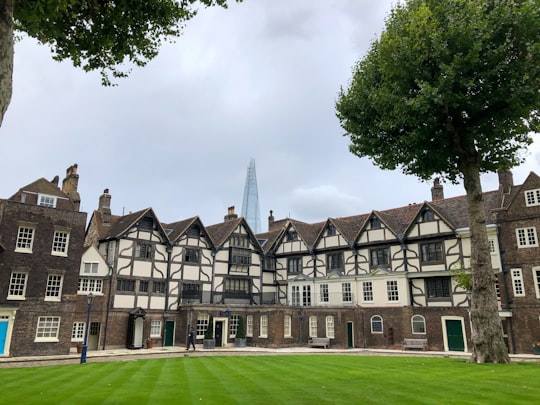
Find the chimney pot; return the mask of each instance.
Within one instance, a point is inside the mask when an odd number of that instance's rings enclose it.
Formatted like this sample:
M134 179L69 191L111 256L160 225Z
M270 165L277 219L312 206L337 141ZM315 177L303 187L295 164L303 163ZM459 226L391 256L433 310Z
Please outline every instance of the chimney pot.
M440 179L439 178L435 178L433 187L431 189L432 197L432 201L444 200L444 192L443 187L440 183Z

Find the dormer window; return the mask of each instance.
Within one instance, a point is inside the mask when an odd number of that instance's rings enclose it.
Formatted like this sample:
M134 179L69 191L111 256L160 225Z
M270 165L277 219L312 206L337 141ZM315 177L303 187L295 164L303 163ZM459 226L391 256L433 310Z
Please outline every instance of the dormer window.
M427 208L422 213L422 221L425 222L429 222L434 221L434 213L431 209Z
M329 225L327 228L327 234L328 236L332 236L336 235L336 229L334 225Z
M55 208L56 206L57 197L50 195L43 194L39 194L38 197L38 205L45 207L51 208Z
M525 199L526 205L527 207L540 205L540 189L534 189L532 190L527 190L523 193L525 193Z
M199 238L201 231L200 226L195 224L191 226L190 226L188 230L187 231L187 236L190 237L195 238Z
M380 220L376 217L372 217L370 220L370 223L371 229L379 229L381 228L381 224Z
M298 233L296 231L292 230L287 232L287 241L293 241L298 240Z
M149 217L146 217L142 219L139 224L139 229L144 230L152 230L153 228L153 219Z

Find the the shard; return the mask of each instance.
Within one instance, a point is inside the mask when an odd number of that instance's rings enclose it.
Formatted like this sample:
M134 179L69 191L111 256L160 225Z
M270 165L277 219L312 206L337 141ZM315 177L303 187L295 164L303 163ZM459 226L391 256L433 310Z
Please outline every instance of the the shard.
M258 195L257 182L255 164L255 160L251 158L247 171L241 214L247 221L253 232L256 234L261 232L260 226L260 211Z

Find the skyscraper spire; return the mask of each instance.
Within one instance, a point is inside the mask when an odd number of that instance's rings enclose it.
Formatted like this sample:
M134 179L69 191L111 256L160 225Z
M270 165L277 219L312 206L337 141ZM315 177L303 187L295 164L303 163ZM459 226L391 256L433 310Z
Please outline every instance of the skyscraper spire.
M255 164L255 160L251 158L247 171L246 181L245 183L243 201L241 215L246 219L253 232L257 234L261 232L260 225L260 209L259 205L257 184Z

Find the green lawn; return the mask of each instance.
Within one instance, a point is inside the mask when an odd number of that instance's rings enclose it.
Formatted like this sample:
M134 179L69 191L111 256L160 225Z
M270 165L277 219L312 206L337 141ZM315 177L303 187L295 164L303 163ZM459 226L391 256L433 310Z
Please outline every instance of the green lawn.
M0 369L0 404L170 404L375 404L534 404L540 400L540 363L516 363L509 365L478 365L455 359L333 355L283 355L279 356L223 356L185 357L72 365L11 369Z

